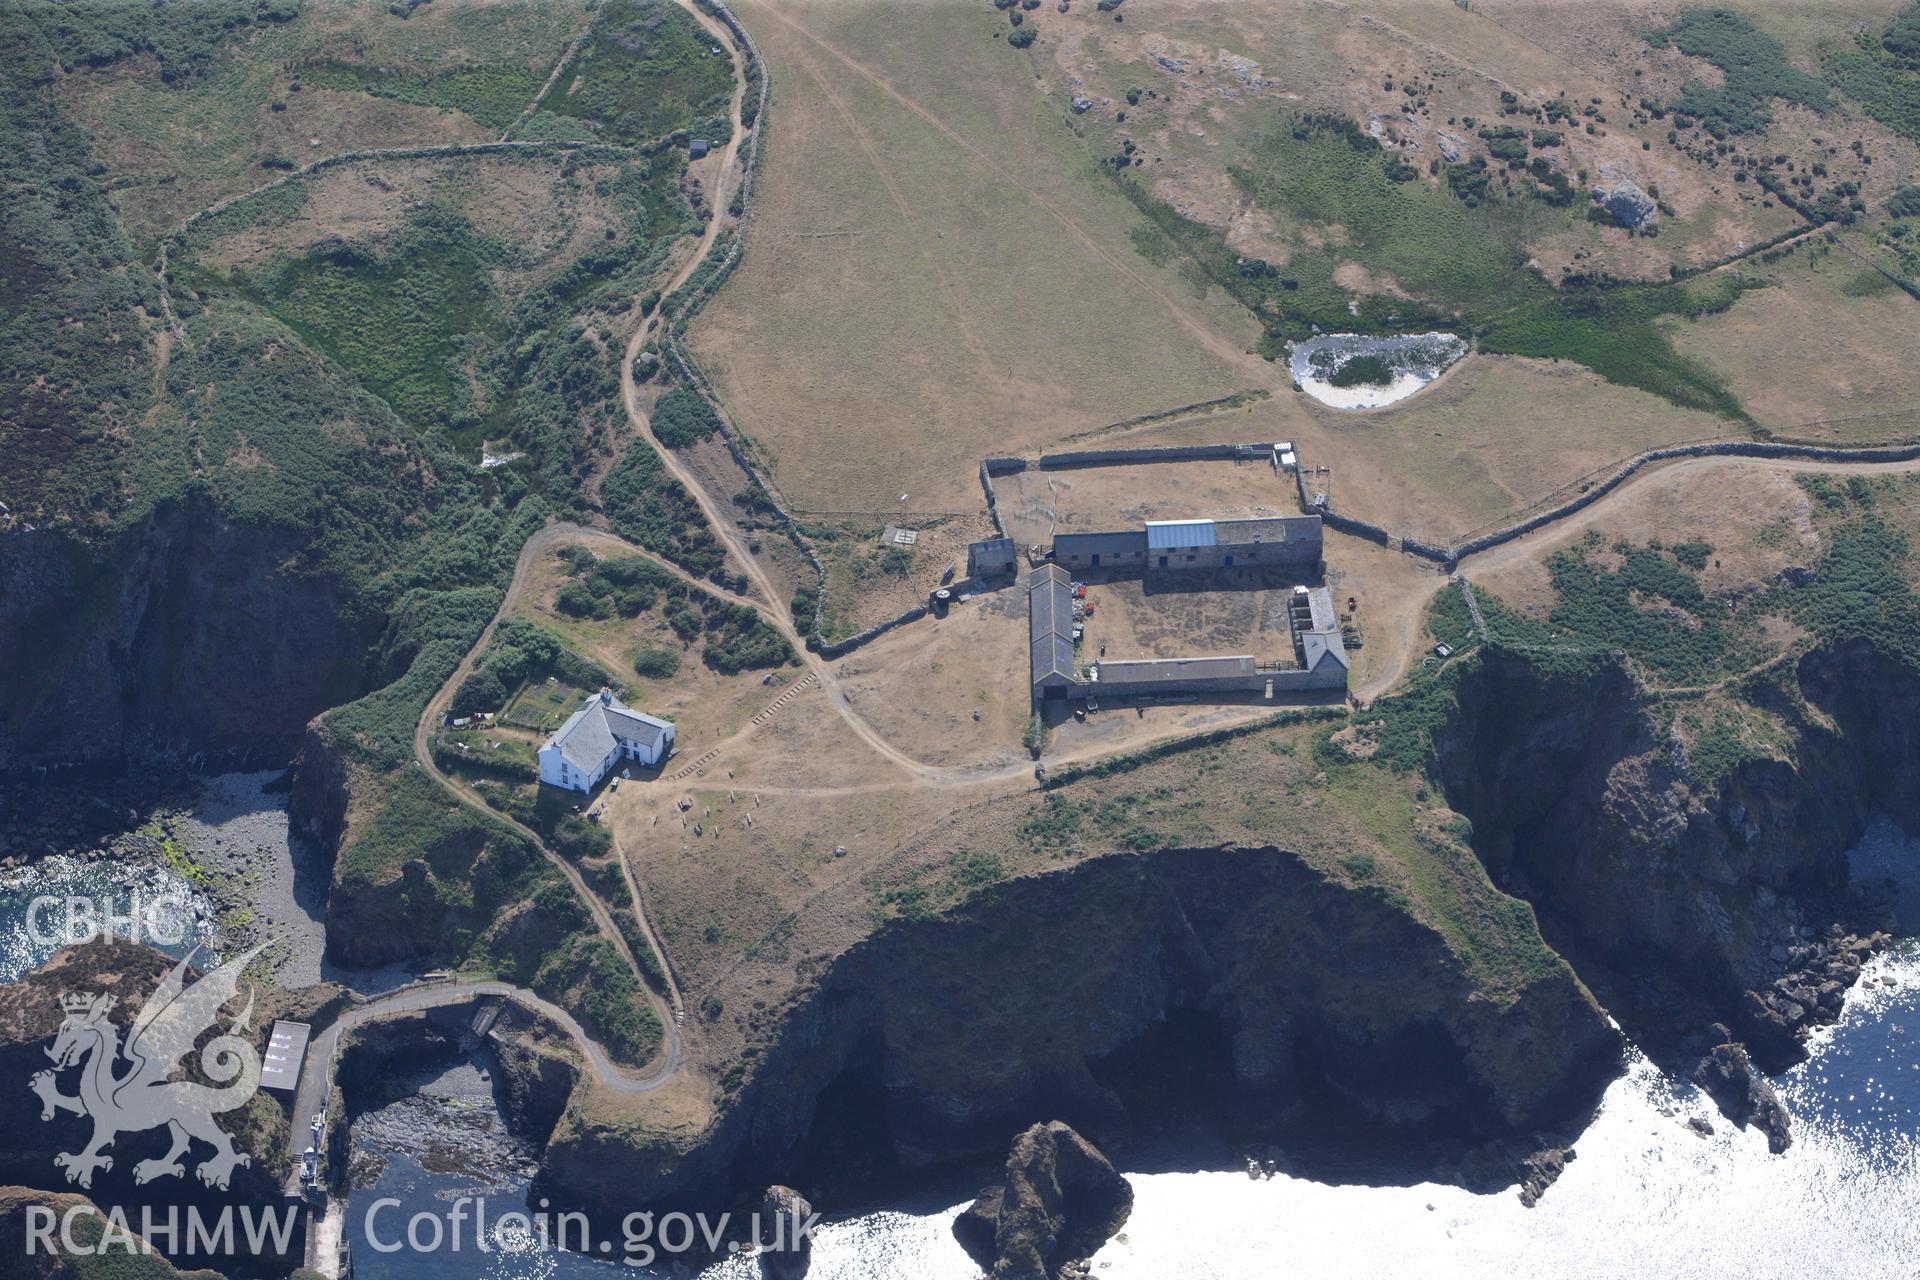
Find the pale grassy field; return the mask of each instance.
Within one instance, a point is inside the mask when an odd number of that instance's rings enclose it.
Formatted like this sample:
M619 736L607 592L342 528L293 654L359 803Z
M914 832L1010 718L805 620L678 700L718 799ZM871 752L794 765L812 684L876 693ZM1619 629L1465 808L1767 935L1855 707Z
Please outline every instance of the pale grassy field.
M1920 435L1920 304L1844 249L1815 244L1757 272L1773 286L1746 293L1731 310L1674 331L1676 347L1720 372L1758 420L1779 434L1848 443ZM1865 242L1858 233L1847 233L1855 242Z
M1001 16L984 6L947 2L909 6L842 3L742 4L777 85L749 250L738 273L694 326L693 343L742 427L769 456L776 481L797 506L886 509L908 492L914 508L954 510L978 505L977 460L986 453L1022 451L1119 418L1237 391L1266 369L1241 355L1253 334L1243 314L1211 327L1186 286L1136 255L1126 237L1137 215L1103 183L1059 117L1063 103L1035 91L1029 58L991 36Z
M596 662L629 685L625 699L631 706L676 722L676 752L687 762L750 726L750 722L803 674L797 667L744 671L730 676L708 668L701 659L701 639L684 646L664 620L664 607L659 605L635 618L585 619L571 617L553 608L554 597L569 579L559 559L550 557L538 567L523 596L522 615L560 636L570 648ZM637 675L631 662L641 648L667 648L681 655L680 668L670 677L653 679Z
M510 297L553 275L584 253L603 246L622 232L622 220L609 188L620 167L610 163L567 166L563 157L548 155L475 155L456 158L369 162L335 167L304 180L306 199L289 214L210 233L196 256L214 267L254 269L341 241L374 246L409 226L413 209L427 200L459 211L479 235L517 248L525 258L494 270L492 282Z
M932 616L895 631L833 664L836 676L856 710L883 737L918 760L949 767L1006 767L1027 759L1020 740L1029 717L1030 689L1026 592L1011 585L952 606L944 618Z
M1474 585L1494 592L1508 605L1535 616L1544 616L1555 602L1545 561L1556 552L1583 539L1590 529L1599 531L1606 547L1624 536L1637 544L1655 538L1669 545L1702 540L1713 547L1712 559L1698 577L1709 594L1752 591L1766 585L1788 566L1813 563L1824 547L1811 519L1811 502L1788 470L1718 463L1667 467L1628 487L1599 514L1534 542L1525 555L1515 555L1485 569L1471 569Z

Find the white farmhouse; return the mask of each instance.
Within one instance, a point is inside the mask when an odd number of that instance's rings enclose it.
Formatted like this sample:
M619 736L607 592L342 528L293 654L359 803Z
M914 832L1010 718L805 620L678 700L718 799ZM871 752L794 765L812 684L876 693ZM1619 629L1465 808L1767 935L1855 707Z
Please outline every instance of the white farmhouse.
M670 722L633 710L616 699L608 689L595 694L556 731L538 753L540 780L546 784L587 793L623 758L648 766L658 765L671 752L676 727Z

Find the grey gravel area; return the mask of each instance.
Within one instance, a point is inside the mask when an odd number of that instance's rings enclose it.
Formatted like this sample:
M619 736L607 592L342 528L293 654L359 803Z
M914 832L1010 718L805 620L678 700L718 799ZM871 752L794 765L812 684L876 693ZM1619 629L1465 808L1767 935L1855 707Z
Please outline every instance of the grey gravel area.
M172 828L195 862L209 873L208 891L214 897L231 947L246 948L264 941L273 960L275 980L283 986L306 986L322 981L325 903L330 872L323 851L308 840L291 838L285 790L269 791L268 787L280 774L264 772L217 775L202 781L190 809Z
M332 869L327 849L291 830L285 788L272 785L284 775L271 772L219 774L200 781L189 810L171 823L171 832L209 874L208 892L216 904L228 949L245 949L266 940L276 983L294 988L334 980L364 995L375 995L410 983L417 975L397 966L371 970L345 970L325 959L325 914Z

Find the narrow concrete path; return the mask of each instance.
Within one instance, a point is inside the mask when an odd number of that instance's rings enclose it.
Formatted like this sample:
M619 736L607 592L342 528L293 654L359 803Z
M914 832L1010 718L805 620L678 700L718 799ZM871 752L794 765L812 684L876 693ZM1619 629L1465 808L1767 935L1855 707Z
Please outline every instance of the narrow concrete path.
M647 1093L665 1086L679 1068L681 1057L677 1036L668 1042L668 1051L643 1072L618 1066L568 1011L530 991L499 981L455 979L409 987L384 995L349 1010L311 1039L294 1098L290 1147L297 1176L300 1159L310 1140L310 1119L323 1111L342 1039L348 1031L384 1016L454 1006L485 998L502 998L559 1025L572 1038L598 1083L622 1093Z

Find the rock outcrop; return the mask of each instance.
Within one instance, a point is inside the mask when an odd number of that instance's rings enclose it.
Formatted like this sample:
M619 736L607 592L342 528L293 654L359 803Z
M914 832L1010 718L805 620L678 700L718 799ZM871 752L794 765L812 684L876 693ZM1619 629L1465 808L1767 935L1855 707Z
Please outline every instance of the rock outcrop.
M1063 1268L1089 1258L1126 1223L1133 1204L1132 1188L1098 1149L1067 1125L1056 1121L1034 1125L1013 1139L1002 1181L986 1188L954 1222L953 1233L970 1257L996 1280L1055 1280Z
M1729 1121L1743 1129L1751 1125L1765 1133L1771 1153L1782 1154L1792 1143L1790 1118L1771 1085L1757 1073L1744 1047L1733 1043L1722 1043L1714 1048L1701 1060L1692 1073L1692 1080L1712 1098Z
M1639 229L1657 220L1657 202L1636 184L1627 180L1619 180L1606 187L1597 186L1592 189L1593 199L1622 225L1632 229Z
M777 1184L767 1188L762 1197L757 1241L762 1275L770 1280L802 1280L810 1267L812 1242L810 1232L814 1211L812 1205L793 1188Z
M492 1036L502 1081L502 1113L512 1131L537 1146L545 1144L566 1105L582 1072L571 1040L540 1037L545 1024L524 1025L533 1020L516 1006L508 1006Z
M1527 1156L1520 1161L1519 1174L1519 1197L1523 1205L1530 1208L1534 1206L1565 1170L1566 1165L1577 1157L1573 1147L1557 1147L1549 1146Z
M1611 662L1544 670L1511 653L1488 652L1458 678L1456 712L1436 736L1437 770L1451 806L1473 820L1475 849L1505 890L1532 901L1555 944L1637 980L1658 980L1706 1008L1708 1017L1727 1021L1770 1071L1798 1060L1800 1034L1837 1013L1840 993L1877 943L1830 925L1845 904L1846 854L1876 810L1912 825L1920 815L1916 782L1885 763L1920 745L1910 722L1920 708L1920 680L1862 649L1814 650L1793 671L1798 688L1755 691L1793 735L1778 754L1744 763L1710 786L1695 778L1683 747L1663 730L1629 673Z

